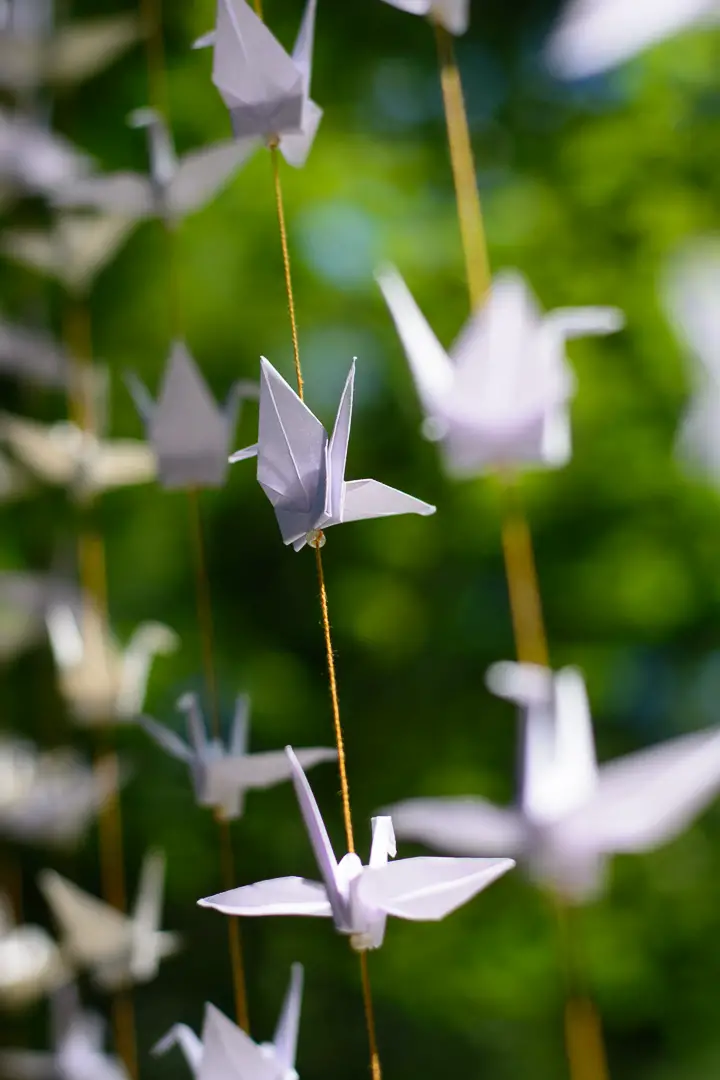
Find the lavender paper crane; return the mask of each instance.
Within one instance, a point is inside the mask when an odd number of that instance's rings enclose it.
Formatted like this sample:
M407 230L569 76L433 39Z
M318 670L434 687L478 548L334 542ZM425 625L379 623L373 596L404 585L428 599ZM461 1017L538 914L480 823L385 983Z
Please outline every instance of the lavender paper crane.
M140 722L148 734L167 752L189 766L197 805L214 808L225 820L234 820L243 815L246 791L268 788L291 778L292 768L284 751L253 753L247 752L250 701L246 694L238 696L230 739L227 749L219 738L209 739L196 694L185 694L176 705L187 717L188 743L150 717L142 717ZM296 751L299 760L305 769L337 758L336 750L327 748L310 748Z
M67 141L23 117L0 110L0 187L5 186L13 192L50 195L61 186L75 183L90 169L90 159L78 151Z
M22 1008L32 1004L65 983L69 976L69 972L57 945L44 928L30 924L16 925L10 900L0 892L0 1005L12 1008Z
M378 281L399 334L426 417L424 429L427 438L441 442L447 472L454 477L472 476L497 467L537 465L556 467L565 464L572 455L568 402L574 390L574 380L564 355L565 341L573 337L616 332L624 323L618 309L600 307L559 309L543 316L525 280L515 271L496 276L486 304L473 315L448 353L443 349L399 274L390 266L378 273Z
M454 35L463 35L467 30L469 25L470 7L470 0L385 0L385 2L398 9L413 14L427 17L441 25L450 33Z
M570 667L555 674L534 665L502 663L489 669L489 688L519 705L524 713L524 763L518 809L499 808L481 798L412 799L390 807L399 837L423 842L438 850L467 855L510 851L525 861L532 876L573 903L589 900L602 889L606 859L615 853L646 853L677 836L720 790L720 729L692 733L597 767L591 717L582 675Z
M264 356L261 360L261 374L258 443L232 455L230 461L235 462L258 456L258 481L272 503L284 542L298 551L308 543L323 543L318 533L332 525L350 521L409 513L426 516L435 512L435 507L375 480L344 481L352 411L355 365L353 361L342 395L333 432L330 439L321 423Z
M235 916L303 915L332 918L337 932L349 936L351 946L358 951L379 948L383 941L387 917L391 915L411 921L438 921L465 903L515 865L513 859L499 858L463 859L429 858L403 859L391 864L387 861L396 855L395 839L391 817L373 818L373 837L369 863L365 867L355 853L347 853L338 864L319 809L304 773L291 748L287 747L298 802L323 881L321 885L298 877L273 879L201 899L198 904Z
M176 953L180 947L178 935L160 929L164 886L165 858L161 852L150 852L145 857L133 911L129 916L81 889L52 870L42 871L37 880L61 932L63 952L71 963L79 968L89 970L98 987L111 991L150 981L156 977L162 960Z
M157 216L172 225L208 204L230 180L247 158L247 150L232 139L190 152L178 159L169 129L161 116L154 109L144 108L131 113L130 122L133 126L147 128L150 154L150 176L132 172L89 176L56 191L53 196L54 205L67 208L93 208L137 222Z
M127 383L137 409L146 426L147 437L157 456L159 482L167 489L194 487L222 487L228 468L228 456L242 397L258 397L258 384L243 380L234 383L224 408L217 405L195 362L182 342L176 342L173 346L156 403L134 373L127 376Z
M291 57L245 0L218 0L216 29L198 40L193 47L200 48L210 45L214 47L213 80L229 111L234 134L251 152L261 145L261 139L275 141L288 164L302 168L310 152L322 117L322 110L310 97L315 20L317 0L308 0Z
M303 966L297 963L292 965L289 985L272 1042L257 1044L248 1035L210 1004L206 1005L201 1039L186 1025L177 1023L153 1049L154 1054L164 1054L175 1045L179 1045L196 1080L299 1080L295 1066L303 988Z

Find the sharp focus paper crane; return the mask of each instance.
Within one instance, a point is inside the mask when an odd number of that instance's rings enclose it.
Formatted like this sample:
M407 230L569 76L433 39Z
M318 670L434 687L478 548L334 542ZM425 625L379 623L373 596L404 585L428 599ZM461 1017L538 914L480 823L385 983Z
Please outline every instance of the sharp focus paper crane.
M99 987L110 992L156 978L162 960L176 953L180 947L179 935L160 929L165 875L165 859L161 852L151 852L145 856L133 914L126 915L75 885L52 870L44 870L39 876L39 884L61 932L63 952L74 966L88 970Z
M272 1042L258 1044L208 1002L206 1006L201 1039L185 1024L176 1024L154 1048L152 1053L163 1054L175 1045L179 1045L195 1080L299 1080L295 1066L303 987L303 966L297 963L292 965L290 982Z
M481 798L413 799L389 807L399 837L423 842L436 849L462 855L510 852L526 862L532 876L569 900L579 902L592 898L602 888L606 858L616 853L642 853L653 849L680 834L720 791L720 729L691 733L597 767L591 717L583 678L576 669L566 668L554 675L547 669L526 664L502 663L489 669L489 688L519 705L524 717L524 762L518 809L499 808Z
M237 698L232 730L227 748L220 739L209 739L197 696L187 693L179 701L177 706L187 717L188 743L150 717L141 717L141 725L152 738L172 756L184 762L189 768L197 805L214 808L226 820L234 820L243 815L246 792L265 789L292 778L292 768L284 751L248 753L250 699L244 694ZM337 758L337 750L326 748L310 748L297 751L298 760L305 769Z
M319 532L333 525L345 522L408 513L426 516L435 512L435 507L372 479L345 481L345 471L352 412L355 365L353 361L342 395L333 432L330 439L321 423L270 363L263 356L261 367L258 443L231 456L230 461L235 462L258 456L258 481L273 505L284 542L298 551L308 543L317 544Z
M292 766L293 780L301 811L324 884L293 877L264 881L202 899L198 904L235 916L301 915L332 918L337 932L349 936L352 947L358 951L379 948L383 941L387 917L391 915L413 921L438 921L461 906L515 865L513 859L499 858L464 859L418 858L387 862L397 853L391 817L373 818L373 837L369 863L365 867L355 853L348 853L337 863L324 822L305 775L290 747L286 750Z
M495 276L487 302L472 316L448 353L440 344L399 274L391 266L378 273L378 280L403 346L426 418L424 428L427 437L442 444L444 462L451 477L473 476L494 468L539 465L555 467L565 464L572 454L568 402L574 391L574 379L565 357L565 342L571 338L616 332L623 324L622 313L614 308L595 307L558 309L543 316L524 278L512 271Z

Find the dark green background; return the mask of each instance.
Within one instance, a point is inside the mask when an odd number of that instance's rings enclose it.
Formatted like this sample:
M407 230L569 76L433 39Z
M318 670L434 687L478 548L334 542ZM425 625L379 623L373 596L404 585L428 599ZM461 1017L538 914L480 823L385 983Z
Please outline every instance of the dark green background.
M524 482L554 664L577 663L586 672L601 759L715 721L720 691L720 501L710 488L683 478L672 457L674 433L688 387L680 350L663 317L657 292L667 257L684 238L718 228L720 36L688 34L606 77L566 87L544 75L539 55L552 4L474 2L473 28L456 48L466 88L493 267L516 266L528 274L544 306L613 302L626 310L629 328L619 336L571 346L579 388L573 408L575 449L571 466ZM442 478L435 449L419 437L420 414L406 365L371 272L381 258L396 262L443 341L449 344L468 312L432 35L426 25L375 0L319 0L314 90L326 116L306 169L283 168L307 401L329 425L352 355L358 356L356 412L347 474L376 477L438 504L437 516L353 524L329 533L325 556L357 836L365 854L373 809L411 794L481 793L502 802L511 799L515 728L512 709L489 696L482 681L488 663L514 654L499 538L500 501L490 480L454 485ZM370 959L386 1078L442 1075L548 1079L564 1075L561 984L552 915L518 870L441 925L390 923L384 948ZM585 974L605 1020L613 1080L706 1080L720 1071L720 821L715 808L682 840L648 858L618 860L608 896L582 917ZM312 553L284 549L269 505L248 462L233 468L225 491L203 494L223 710L228 721L239 689L253 697L252 749L329 743L332 735ZM194 808L184 770L134 730L118 739L134 773L123 795L128 880L133 891L143 851L152 843L169 856L166 926L183 932L187 948L136 994L142 1077L187 1075L177 1053L159 1062L147 1057L150 1045L177 1019L199 1028L204 1000L232 1012L224 919L194 904L221 884L212 818ZM234 378L255 376L261 352L291 379L291 350L268 156L262 151L218 200L181 230L182 306L188 343L214 390L224 396ZM113 619L121 637L146 618L161 618L183 636L180 653L155 665L147 711L179 725L173 704L184 689L203 687L186 501L150 486L107 496L101 505ZM306 992L298 1065L305 1077L365 1077L367 1058L356 961L325 921L278 919L244 923L253 1033L270 1037L293 959L306 965ZM167 355L169 330L164 237L158 224L138 230L97 284L91 300L96 351L114 371L113 434L139 435L141 429L119 375L134 367L155 389ZM109 169L146 166L144 138L124 125L127 112L147 102L144 54L140 48L56 107L58 125ZM166 31L173 127L181 150L228 134L227 115L209 77L210 53L189 52L189 43L213 23L212 0L167 4ZM289 785L249 798L247 815L234 829L239 882L316 870ZM69 737L47 650L38 650L2 673L2 723L50 744ZM61 496L44 493L32 502L3 509L0 550L4 567L41 567L73 539L74 515ZM63 298L36 277L5 262L0 268L3 309L18 317L37 307L59 326ZM339 851L344 844L336 773L322 766L310 777ZM75 856L51 859L91 890L99 887L95 836ZM52 856L22 849L26 914L48 923L33 878ZM265 0L268 23L290 45L301 14L301 0ZM3 400L47 419L62 416L62 400L18 392L7 382ZM45 1038L43 1009L7 1024L6 1039ZM254 442L255 406L245 408L236 445ZM31 220L43 212L31 203L6 220ZM99 0L77 12L108 10Z

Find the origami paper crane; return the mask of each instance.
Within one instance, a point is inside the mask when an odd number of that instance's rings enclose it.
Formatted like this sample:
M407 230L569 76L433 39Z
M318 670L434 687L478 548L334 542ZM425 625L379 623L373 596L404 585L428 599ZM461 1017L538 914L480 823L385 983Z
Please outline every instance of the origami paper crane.
M133 126L148 128L151 169L149 177L132 172L88 176L70 183L54 192L52 198L54 205L66 208L92 208L138 222L146 218L159 217L172 225L209 203L230 180L247 158L249 150L235 141L229 140L193 151L177 159L171 135L163 118L154 110L146 108L133 112L130 119Z
M64 214L56 217L51 231L9 229L4 232L0 250L19 263L59 281L68 292L80 296L88 292L97 276L111 260L136 223L126 216L93 214Z
M81 1009L76 988L70 984L56 992L51 1000L51 1011L53 1034L53 1050L49 1052L21 1050L0 1050L0 1072L10 1080L87 1080L90 1076L98 1080L127 1080L127 1074L119 1059L105 1055L103 1050L106 1028L105 1023L99 1015Z
M435 512L435 507L374 480L344 481L352 411L355 365L353 361L342 395L332 436L330 439L321 423L267 360L262 356L258 443L232 455L230 461L235 462L258 456L258 481L273 505L284 543L299 551L307 542L318 543L317 532L344 522L415 512L424 516Z
M156 457L151 447L141 441L128 439L101 440L92 432L83 430L70 421L46 425L23 417L1 414L0 419L0 436L10 447L15 457L41 480L48 484L68 487L72 495L81 500L89 498L111 489L148 482L155 479L157 468Z
M9 661L26 649L43 640L46 631L45 613L52 604L64 603L77 604L80 599L79 590L75 584L53 574L39 574L23 572L6 571L0 573L0 660Z
M234 383L224 408L217 405L195 362L182 341L173 345L157 401L153 400L143 383L132 373L127 375L126 380L137 409L146 427L146 434L157 458L159 482L167 489L194 487L222 487L228 468L228 453L235 429L242 397L258 397L258 384L243 380Z
M385 2L396 8L409 13L428 17L442 26L453 35L463 35L467 30L469 25L470 7L470 0L385 0Z
M60 186L73 183L90 169L90 159L79 152L65 140L35 124L26 118L14 115L4 110L0 110L0 184L25 192L49 195Z
M299 1080L295 1065L303 986L303 966L297 963L292 965L290 982L272 1042L257 1044L243 1031L208 1002L206 1006L201 1039L185 1024L176 1024L153 1049L153 1054L162 1054L175 1045L179 1045L196 1080Z
M150 717L141 717L140 722L145 731L169 754L189 765L197 805L215 808L225 820L234 820L243 815L246 791L264 789L290 779L293 772L284 750L250 754L247 750L249 731L249 699L246 694L238 696L229 744L227 749L219 738L209 739L197 696L187 693L177 702L177 708L185 713L187 719L188 743L183 742L176 734ZM298 758L305 769L337 758L336 750L327 748L310 748L296 751Z
M720 286L720 243L715 239L694 242L677 254L671 262L663 289L665 305L677 334L687 352L690 362L691 399L682 419L677 446L680 458L691 468L704 474L716 484L720 483L720 316L717 305L717 291Z
M322 110L310 98L315 20L317 0L308 0L292 56L288 54L245 0L218 0L216 29L195 42L194 48L214 45L213 81L228 108L235 137L251 152L260 146L262 140L277 140L280 151L290 166L302 168L310 152L322 117Z
M596 760L592 723L582 675L570 667L553 674L546 669L526 664L497 664L489 670L489 686L494 692L519 704L524 714L524 764L518 809L501 809L480 798L412 799L389 808L399 837L421 841L436 849L464 855L510 851L526 862L531 876L574 903L590 899L602 889L606 858L617 853L648 852L680 834L720 791L720 729L691 733L598 767Z
M123 651L114 638L106 622L91 603L86 600L80 612L69 605L58 604L51 606L46 615L47 628L58 674L60 689L76 722L85 726L100 726L116 723L136 722L142 710L153 659L157 655L166 655L178 648L179 640L174 632L164 625L154 622L143 623L136 630Z
M0 502L9 502L28 495L32 490L32 481L27 473L8 458L4 453L0 452ZM0 643L0 651L2 646Z
M89 970L94 981L104 990L112 991L152 980L157 975L161 961L177 952L181 942L175 933L160 930L165 870L165 859L163 853L151 852L145 856L134 909L130 915L124 915L115 908L86 892L52 870L43 870L38 878L39 886L61 931L63 952L76 967Z
M578 79L593 76L624 62L645 49L694 26L711 26L720 21L720 1L713 0L639 0L626 6L619 0L569 0L549 40L546 50L546 59L553 73L564 79Z
M397 271L388 266L378 274L378 281L403 345L426 418L424 431L427 438L441 442L446 470L453 477L472 476L496 467L539 465L555 467L565 464L572 454L568 402L574 391L574 380L564 355L565 342L575 337L616 332L623 326L622 313L615 308L595 307L558 309L543 316L525 280L516 271L496 275L486 304L472 316L448 353L443 349Z
M56 345L52 338L48 335L0 320L0 374L7 373L45 386L63 388L67 385L69 374L69 364L67 354Z
M12 1008L23 1008L34 1003L63 984L67 979L69 974L58 947L45 930L32 924L16 925L11 905L7 897L0 893L0 1005Z
M378 948L382 944L387 917L391 915L411 921L438 921L465 903L515 865L512 859L463 859L429 858L405 859L389 865L388 858L396 855L395 839L391 817L377 817L372 820L373 836L369 863L365 867L355 853L347 853L338 864L318 806L304 773L291 748L287 747L297 798L323 881L321 885L298 877L273 879L221 893L198 901L199 905L237 916L301 915L332 918L337 931L350 937L350 945L358 951Z

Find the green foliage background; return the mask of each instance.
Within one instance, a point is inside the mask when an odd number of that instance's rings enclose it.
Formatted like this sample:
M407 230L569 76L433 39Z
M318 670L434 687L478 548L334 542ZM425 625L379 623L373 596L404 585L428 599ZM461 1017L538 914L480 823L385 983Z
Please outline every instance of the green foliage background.
M681 475L672 455L675 429L688 389L681 353L662 315L658 291L667 256L687 237L719 228L719 34L685 34L607 77L573 87L556 84L543 72L538 52L553 5L473 3L473 27L457 48L468 100L493 266L523 269L545 306L612 302L626 310L625 333L571 346L579 387L573 408L575 450L570 467L524 481L554 665L580 664L587 677L601 759L716 721L720 691L720 504L716 492ZM512 709L489 696L482 677L489 662L514 655L499 539L501 499L493 481L449 484L419 432L420 415L406 365L371 272L382 258L396 262L443 341L449 343L467 316L467 302L432 37L426 25L374 0L319 0L314 95L327 112L307 168L283 170L308 402L330 424L351 357L358 356L356 413L349 462L350 477L374 476L438 504L437 516L372 522L330 531L325 554L357 836L365 852L373 809L412 794L482 794L502 802L512 798L515 731ZM552 911L517 870L441 925L390 923L384 948L370 958L385 1076L457 1075L546 1080L563 1075L562 990ZM586 982L604 1015L613 1080L707 1080L720 1071L720 821L715 807L680 841L648 858L617 860L609 894L580 918ZM216 624L218 678L226 722L239 689L253 694L252 749L331 743L332 733L312 555L285 549L250 462L233 468L225 490L202 495ZM184 771L134 730L119 739L133 772L123 796L127 872L132 890L145 847L159 844L169 856L166 926L183 932L187 948L136 996L142 1077L185 1075L178 1055L152 1060L148 1048L178 1019L199 1028L204 1000L233 1010L223 918L194 905L220 885L215 831L210 817L195 809ZM181 240L182 308L188 343L218 396L238 377L255 377L261 352L291 378L291 350L268 156L262 152L212 206L185 224ZM147 711L176 725L175 701L184 689L203 687L186 501L151 486L108 496L102 504L112 615L121 637L146 618L159 618L181 633L182 651L155 667ZM244 923L253 1033L270 1037L292 960L307 966L298 1069L305 1078L365 1077L367 1057L356 960L324 921L277 919ZM167 267L162 229L152 223L139 228L94 289L92 308L95 351L114 371L113 434L139 435L141 429L119 376L133 367L155 388L168 352ZM109 169L146 167L144 139L123 121L147 96L143 53L140 49L56 106L57 125ZM212 25L213 3L165 5L172 124L181 150L228 135L227 116L209 78L209 53L188 51L191 40ZM281 874L316 874L290 787L250 796L247 815L234 829L239 884ZM2 672L2 723L51 745L73 736L53 685L51 658L43 648ZM3 508L0 552L4 567L43 567L72 539L75 520L63 497L44 492L31 502ZM39 308L60 329L62 298L56 289L6 261L0 268L3 309L17 317ZM339 851L343 838L335 771L324 766L311 779ZM6 404L48 419L62 416L63 402L7 385L1 388ZM75 854L54 863L90 889L99 888L96 837ZM23 861L26 916L48 923L33 880L47 853L4 849ZM266 0L267 20L289 45L301 14L301 0ZM6 1022L5 1040L45 1039L43 1008ZM245 407L236 445L254 442L255 406ZM17 209L8 222L43 215L32 205ZM109 8L97 0L77 5L77 14Z

